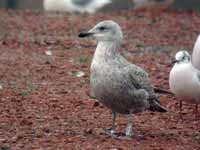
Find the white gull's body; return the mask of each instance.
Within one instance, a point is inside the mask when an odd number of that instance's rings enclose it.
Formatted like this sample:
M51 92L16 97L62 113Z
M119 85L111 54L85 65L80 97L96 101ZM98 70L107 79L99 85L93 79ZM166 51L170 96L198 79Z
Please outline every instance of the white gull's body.
M195 67L200 70L200 35L199 35L196 41L193 49L192 58L192 62L194 66Z
M146 8L156 6L160 7L158 6L162 6L166 7L166 8L174 2L174 0L133 0L133 2L135 6L134 8L137 9L141 8L145 8L146 6Z
M94 13L104 6L112 2L110 1L112 0L44 0L43 3L44 10L49 11L62 11L75 12L86 13L84 12L90 13Z
M192 62L191 64L190 56L189 56L189 60L181 60L174 65L170 73L169 79L169 83L171 91L178 97L190 103L200 104L200 71L193 67ZM179 57L178 59L183 56L183 58L188 56L180 55L183 54L187 51L181 51L176 54L176 60L178 56ZM186 55L190 55L187 53L186 53Z

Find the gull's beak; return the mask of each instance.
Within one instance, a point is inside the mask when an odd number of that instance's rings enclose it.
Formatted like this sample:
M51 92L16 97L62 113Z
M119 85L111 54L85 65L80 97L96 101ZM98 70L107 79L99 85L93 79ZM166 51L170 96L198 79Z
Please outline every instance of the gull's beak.
M172 64L178 63L180 61L176 60L172 60Z
M89 37L93 35L95 33L87 32L83 33L85 32L83 32L81 33L77 36L81 38L88 37Z
M87 37L90 37L94 35L96 33L95 28L90 29L88 32L82 32L77 36L81 38Z

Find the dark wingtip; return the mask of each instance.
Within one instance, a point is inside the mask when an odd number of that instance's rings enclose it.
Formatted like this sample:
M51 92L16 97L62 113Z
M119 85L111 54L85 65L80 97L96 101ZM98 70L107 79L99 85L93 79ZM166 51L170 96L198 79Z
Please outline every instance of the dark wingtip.
M77 36L81 38L87 37L92 35L92 33L81 33Z
M162 113L167 112L167 109L162 106L163 107L157 106L152 106L152 108L151 106L149 110L155 112L164 112Z
M149 110L153 111L162 112L167 112L168 110L163 106L156 102L154 104L150 106Z
M154 87L154 91L157 93L165 94L174 95L172 92L167 90L156 87Z

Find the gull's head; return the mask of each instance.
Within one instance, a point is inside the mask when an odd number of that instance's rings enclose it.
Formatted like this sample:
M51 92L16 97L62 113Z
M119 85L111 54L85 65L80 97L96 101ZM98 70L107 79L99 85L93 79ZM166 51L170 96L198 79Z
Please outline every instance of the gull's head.
M176 53L174 63L186 63L190 62L191 58L189 57L191 57L189 53L187 51L183 50L181 51L180 51Z
M115 22L110 20L105 20L107 21L103 21L94 26L94 27L87 32L85 33L81 33L80 32L79 37L83 38L84 37L92 37L96 39L98 41L115 41L119 42L122 41L123 37L123 34L120 26Z

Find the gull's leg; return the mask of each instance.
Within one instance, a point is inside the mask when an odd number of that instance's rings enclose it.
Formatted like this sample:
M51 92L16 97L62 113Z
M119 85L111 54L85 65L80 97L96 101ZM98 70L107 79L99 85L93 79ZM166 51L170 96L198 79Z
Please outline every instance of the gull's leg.
M180 100L179 107L179 109L180 119L183 120L182 113L182 100Z
M128 115L128 123L126 129L125 135L128 137L132 137L132 125L133 127L132 118L132 113L131 113L129 114Z
M120 137L120 134L117 138L121 139L130 140L132 139L132 125L133 127L132 118L132 113L128 114L128 120L127 118L128 121L125 133L125 135L121 135Z
M111 127L114 132L115 130L115 126L116 116L116 112L112 112L112 127Z
M125 133L125 137L124 135L122 136L118 136L119 139L132 140L132 138L135 138L136 140L140 140L144 137L141 135L133 135L133 131L132 130L133 126L132 117L132 113L131 111L128 115L128 121Z
M107 135L108 134L112 136L114 136L115 131L115 127L116 115L117 115L116 112L112 111L112 127L110 128L104 129Z
M198 118L198 104L195 104L195 117L197 121Z

